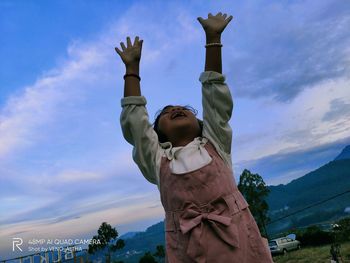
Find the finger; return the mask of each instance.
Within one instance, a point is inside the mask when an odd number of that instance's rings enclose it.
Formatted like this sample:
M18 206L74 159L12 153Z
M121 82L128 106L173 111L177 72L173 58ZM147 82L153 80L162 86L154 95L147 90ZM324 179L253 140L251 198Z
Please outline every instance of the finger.
M227 24L233 19L233 16L232 15L228 17L226 21L226 25Z
M222 16L222 13L220 11L219 14L218 12L216 16Z
M197 19L199 22L199 23L203 25L203 23L204 19L202 17L198 17Z
M122 41L120 44L123 51L125 51L126 48L124 43Z
M134 42L133 46L134 45L135 47L136 43L137 45L139 41L139 37L137 36L136 36Z
M132 46L130 37L127 37L127 47L131 47Z
M223 17L225 20L227 16L226 12L224 15L223 13Z
M208 19L210 17L213 17L212 13L209 13L208 15Z
M122 51L121 50L116 47L115 46L115 50L121 57Z

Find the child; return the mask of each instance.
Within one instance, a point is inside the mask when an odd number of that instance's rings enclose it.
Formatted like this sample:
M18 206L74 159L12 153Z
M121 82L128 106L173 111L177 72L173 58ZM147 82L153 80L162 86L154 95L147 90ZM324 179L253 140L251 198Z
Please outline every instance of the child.
M143 41L136 37L133 43L127 36L127 46L121 42L121 49L115 48L126 67L124 97L121 102L123 108L121 116L121 125L125 139L133 145L133 158L147 180L158 186L165 213L166 248L168 262L221 262L258 263L273 262L266 240L261 237L259 230L249 210L248 205L236 186L232 172L231 155L231 129L228 123L232 112L232 100L222 72L221 51L221 34L232 18L221 12L214 16L210 13L207 19L198 18L206 33L206 52L205 71L201 75L203 99L203 121L197 119L193 110L188 107L167 105L157 117L153 128L149 122L146 107L146 99L141 95L140 88L139 65Z

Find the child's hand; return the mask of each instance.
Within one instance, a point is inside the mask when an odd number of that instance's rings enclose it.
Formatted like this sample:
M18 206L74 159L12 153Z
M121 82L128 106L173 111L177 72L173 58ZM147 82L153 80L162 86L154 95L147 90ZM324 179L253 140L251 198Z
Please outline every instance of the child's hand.
M208 18L204 20L201 16L197 18L200 23L202 26L207 36L217 37L221 35L228 23L232 20L233 16L229 16L227 19L227 14L222 14L220 11L218 14L214 16L210 13L208 14Z
M132 65L139 64L141 57L141 53L143 40L139 40L139 36L136 36L134 42L133 46L130 39L130 37L127 37L127 44L126 48L125 45L122 41L120 44L122 49L122 51L116 47L115 49L116 51L120 56L123 62L126 66L130 66Z

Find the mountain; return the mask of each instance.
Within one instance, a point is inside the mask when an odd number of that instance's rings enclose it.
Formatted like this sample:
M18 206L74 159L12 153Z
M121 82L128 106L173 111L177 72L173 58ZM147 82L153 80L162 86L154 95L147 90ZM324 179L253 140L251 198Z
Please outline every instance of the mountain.
M124 240L132 238L137 234L141 232L128 232L124 234L119 237L119 239L123 239Z
M123 249L116 251L113 255L113 259L118 261L122 261L126 263L137 263L142 256L145 252L150 251L152 254L156 252L156 248L159 244L164 246L165 242L164 221L163 221L149 227L143 232L136 232L133 237L125 238L124 236L125 246ZM124 235L120 237L123 238Z
M334 160L337 160L350 159L350 145L349 145L345 147L342 151Z
M269 206L269 216L273 221L284 216L332 197L336 195L350 190L350 146L346 146L343 150L334 160L311 172L285 185L269 186L270 193L267 199ZM271 233L281 232L285 229L296 227L300 227L308 225L337 219L344 216L348 215L347 207L350 207L350 193L348 193L307 209L290 217L275 223L270 224L268 228Z

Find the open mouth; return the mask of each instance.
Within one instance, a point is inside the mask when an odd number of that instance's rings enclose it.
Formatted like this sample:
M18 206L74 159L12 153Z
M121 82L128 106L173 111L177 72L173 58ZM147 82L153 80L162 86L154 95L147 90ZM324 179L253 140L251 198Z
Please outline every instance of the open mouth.
M187 117L186 114L181 111L177 111L175 112L171 115L171 119L182 118L183 117Z

